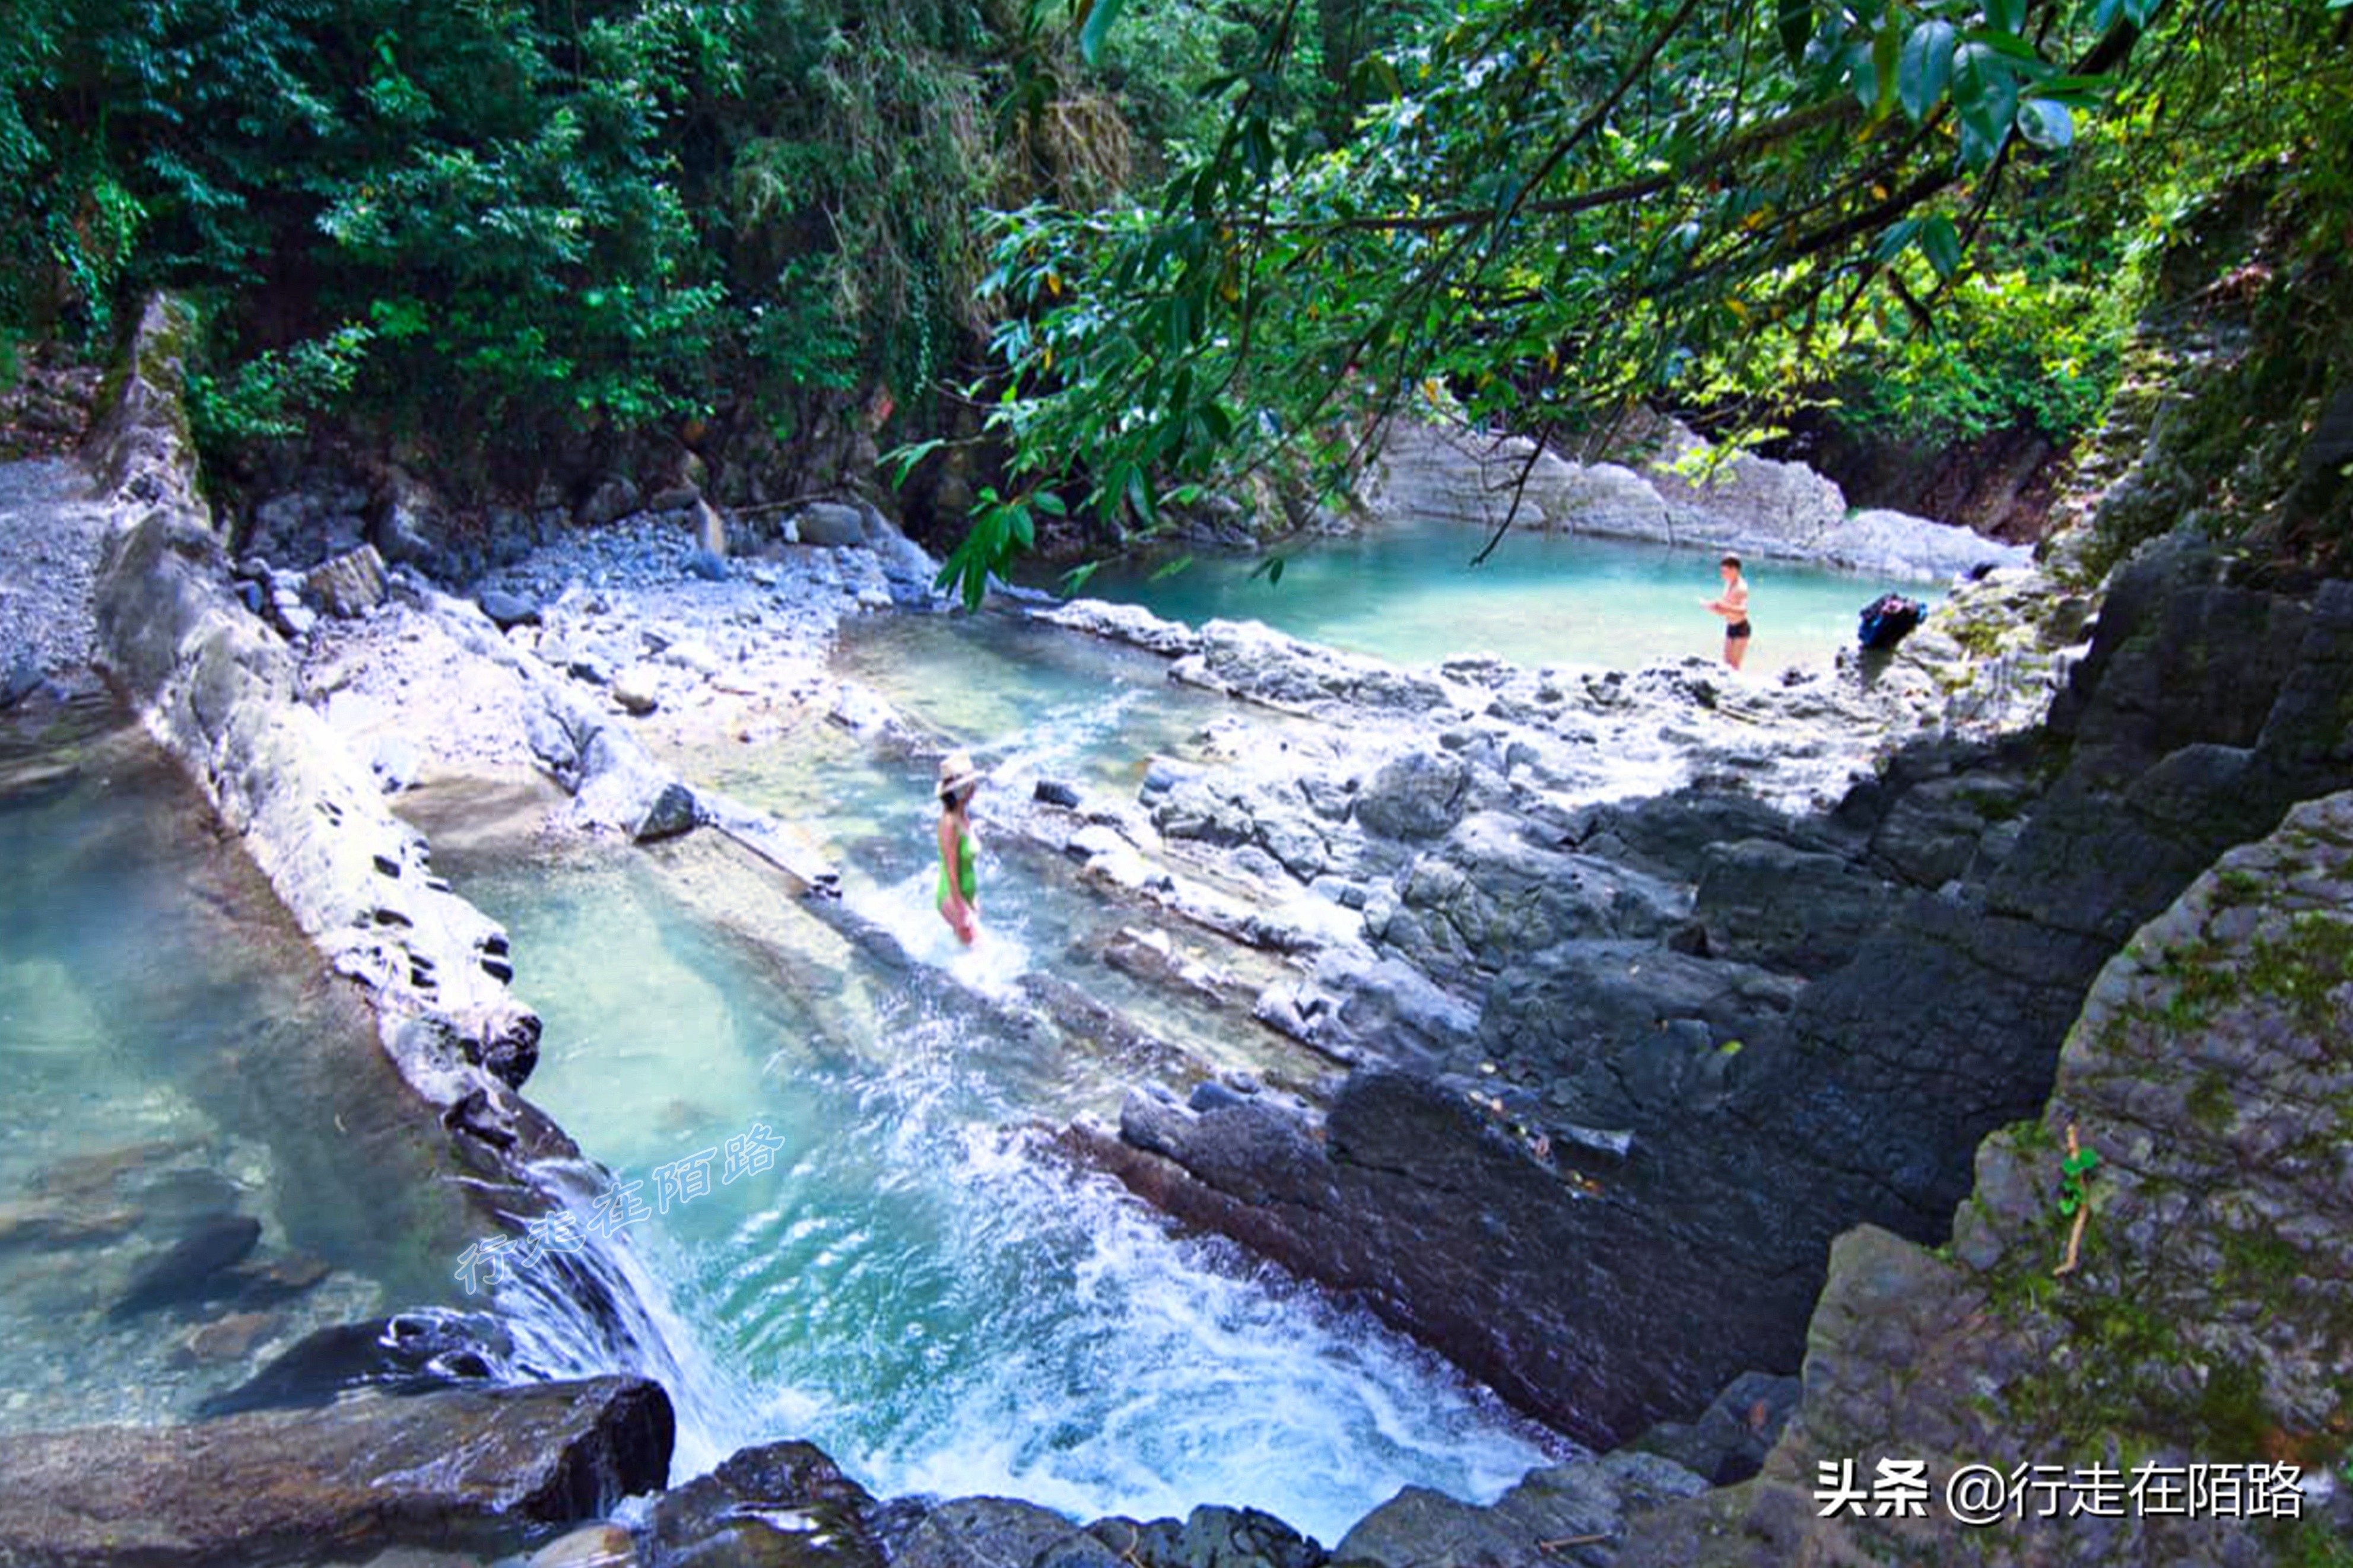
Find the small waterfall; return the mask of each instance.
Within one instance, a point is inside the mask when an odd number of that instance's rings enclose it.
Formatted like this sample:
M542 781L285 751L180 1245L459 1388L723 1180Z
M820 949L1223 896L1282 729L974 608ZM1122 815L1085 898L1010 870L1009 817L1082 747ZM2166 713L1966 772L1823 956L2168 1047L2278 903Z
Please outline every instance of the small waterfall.
M677 1312L667 1288L631 1242L588 1233L592 1204L605 1185L603 1172L577 1162L543 1164L537 1172L581 1228L577 1251L549 1251L498 1285L494 1297L513 1346L512 1371L523 1379L548 1380L629 1373L660 1383L671 1400L678 1426L671 1483L706 1472L763 1429L765 1415L709 1354L708 1338Z

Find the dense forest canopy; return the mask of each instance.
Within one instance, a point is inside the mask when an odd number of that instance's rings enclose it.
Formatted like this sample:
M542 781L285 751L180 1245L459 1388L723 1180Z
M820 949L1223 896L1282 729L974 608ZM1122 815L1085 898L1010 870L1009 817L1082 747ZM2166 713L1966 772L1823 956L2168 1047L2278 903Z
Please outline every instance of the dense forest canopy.
M789 436L827 402L889 411L911 467L950 440L987 449L970 536L955 564L972 591L1050 516L1078 510L1106 538L1151 525L1164 501L1258 468L1308 489L1340 485L1375 417L1408 400L1474 423L1568 437L1635 404L1669 405L1754 432L1810 405L1869 428L1939 441L2024 423L2065 438L2097 416L2150 247L2233 178L2266 167L2304 194L2315 247L2345 249L2353 0L1467 0L1382 6L1358 0L495 0L442 8L367 0L16 0L0 45L0 342L65 337L101 350L138 291L167 283L197 300L207 321L198 433L212 447L287 435L330 416L465 447L684 426L719 415Z

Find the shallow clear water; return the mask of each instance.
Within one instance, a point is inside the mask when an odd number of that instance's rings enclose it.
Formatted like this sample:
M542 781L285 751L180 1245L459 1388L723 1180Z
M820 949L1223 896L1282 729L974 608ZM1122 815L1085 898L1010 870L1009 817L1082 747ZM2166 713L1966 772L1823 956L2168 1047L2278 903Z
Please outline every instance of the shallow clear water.
M1557 1447L1447 1368L1362 1314L1339 1311L1220 1244L1179 1240L1109 1183L1069 1167L1031 1123L1114 1109L1119 1080L1079 1037L980 1006L928 966L897 972L846 944L771 889L766 908L745 891L754 869L689 843L667 851L461 873L460 887L509 925L524 964L517 981L546 1018L545 1053L530 1089L594 1156L654 1200L664 1167L710 1151L711 1186L628 1228L681 1367L681 1476L743 1444L793 1436L814 1439L874 1491L1016 1495L1082 1516L1177 1514L1209 1501L1261 1506L1327 1542L1409 1481L1489 1500ZM774 1164L724 1179L728 1141L756 1133L775 1141ZM992 960L1014 967L1051 919L1036 911ZM912 919L891 928L920 951L925 934Z
M681 1363L682 1475L751 1440L807 1436L873 1490L1017 1495L1080 1515L1180 1515L1208 1501L1263 1507L1327 1542L1408 1482L1485 1500L1565 1447L1364 1313L1342 1310L1220 1242L1178 1238L1112 1184L1066 1163L1044 1131L1083 1115L1109 1121L1130 1084L1238 1067L1299 1082L1331 1066L1239 1014L1174 1003L1104 962L1104 946L1150 918L1090 889L1065 863L991 829L991 813L1040 773L1130 790L1145 755L1187 750L1223 706L1165 680L1165 663L1054 629L991 617L886 617L849 636L838 665L998 770L976 806L985 935L965 952L933 910L932 752L899 757L819 725L778 745L712 757L708 782L805 825L843 872L843 917L821 921L749 857L706 833L653 850L581 854L532 865L495 851L436 860L514 936L519 986L548 1024L531 1094L624 1181L676 1163L761 1127L780 1142L774 1167L725 1182L628 1230ZM1164 932L1176 950L1253 989L1280 965L1195 932ZM1105 1004L1156 1037L1156 1047L1103 1037L1082 1014L1086 1002Z
M1106 563L1078 590L1087 595L1143 605L1162 616L1197 625L1212 618L1257 619L1295 636L1411 666L1485 652L1530 667L1567 664L1630 668L1691 655L1720 656L1724 622L1703 605L1719 592L1718 552L1514 528L1484 563L1471 565L1486 535L1461 524L1408 519L1282 548L1281 579L1263 570L1265 556L1203 553L1161 576L1170 559ZM1745 668L1752 670L1824 663L1854 640L1861 608L1890 589L1919 595L1918 585L1769 561L1748 563L1754 634Z
M0 1427L15 1429L183 1418L197 1399L242 1381L262 1359L317 1326L452 1299L444 1256L469 1223L456 1189L436 1181L438 1137L381 1053L369 1020L302 940L242 852L217 837L197 795L119 710L89 704L55 721L17 719L0 726L0 1073L6 1085L6 1138L0 1140ZM112 1314L140 1270L211 1215L258 1219L261 1238L243 1267L324 1276L290 1293L256 1279L123 1318Z

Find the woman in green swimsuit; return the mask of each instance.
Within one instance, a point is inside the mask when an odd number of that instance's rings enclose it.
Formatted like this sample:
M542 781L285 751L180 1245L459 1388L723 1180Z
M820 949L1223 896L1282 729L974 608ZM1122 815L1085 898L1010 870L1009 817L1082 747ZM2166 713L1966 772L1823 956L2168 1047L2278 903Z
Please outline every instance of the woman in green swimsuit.
M969 804L984 776L966 752L951 752L940 764L937 794L942 808L937 835L940 862L935 904L941 914L965 945L970 946L976 938L978 914L975 870L977 845L967 815Z

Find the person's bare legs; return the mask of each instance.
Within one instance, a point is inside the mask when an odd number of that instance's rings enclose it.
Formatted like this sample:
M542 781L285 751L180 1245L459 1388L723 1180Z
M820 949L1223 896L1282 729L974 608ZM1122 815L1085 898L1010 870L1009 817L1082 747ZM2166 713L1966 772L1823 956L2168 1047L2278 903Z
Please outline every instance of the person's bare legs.
M1749 638L1746 637L1727 637L1725 643L1724 657L1725 663L1736 671L1740 669Z

